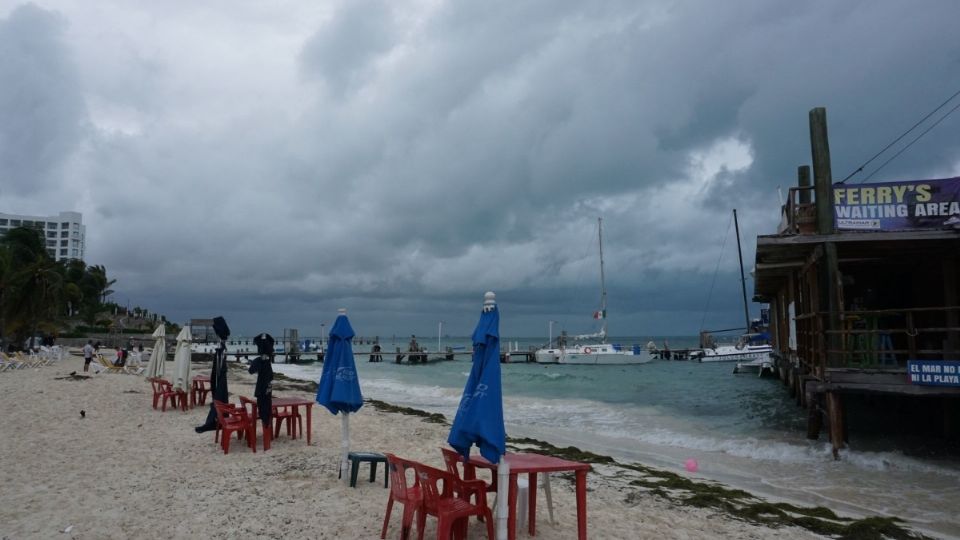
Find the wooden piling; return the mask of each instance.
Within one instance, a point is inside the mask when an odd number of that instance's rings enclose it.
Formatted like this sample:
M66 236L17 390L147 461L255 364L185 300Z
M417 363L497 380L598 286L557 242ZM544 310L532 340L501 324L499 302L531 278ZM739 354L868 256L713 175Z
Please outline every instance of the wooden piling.
M811 440L818 440L822 426L823 419L822 414L822 410L816 395L812 396L808 396L808 401L809 405L808 409L807 438Z
M829 432L834 459L839 459L839 450L845 447L845 439L844 414L840 395L832 391L826 392L826 400L829 428Z

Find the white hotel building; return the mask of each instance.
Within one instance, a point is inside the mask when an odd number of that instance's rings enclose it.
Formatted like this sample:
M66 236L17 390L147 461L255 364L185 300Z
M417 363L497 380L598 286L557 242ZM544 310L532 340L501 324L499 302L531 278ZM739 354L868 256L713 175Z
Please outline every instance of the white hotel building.
M44 238L47 251L51 257L58 261L68 259L83 259L85 246L85 227L82 223L82 214L77 212L61 212L55 216L35 216L0 213L0 236L5 235L8 230L18 227L25 227L37 229L41 232Z

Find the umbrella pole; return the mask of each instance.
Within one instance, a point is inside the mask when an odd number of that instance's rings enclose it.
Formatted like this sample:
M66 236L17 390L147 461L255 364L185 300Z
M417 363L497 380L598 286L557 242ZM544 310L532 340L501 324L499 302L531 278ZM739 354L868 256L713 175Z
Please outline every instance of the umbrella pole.
M497 473L498 478L497 491L496 518L497 525L496 534L497 540L508 540L509 484L510 467L505 458L505 456L501 456L498 466Z
M341 421L341 448L340 477L349 484L350 479L349 474L349 456L349 413L343 411Z

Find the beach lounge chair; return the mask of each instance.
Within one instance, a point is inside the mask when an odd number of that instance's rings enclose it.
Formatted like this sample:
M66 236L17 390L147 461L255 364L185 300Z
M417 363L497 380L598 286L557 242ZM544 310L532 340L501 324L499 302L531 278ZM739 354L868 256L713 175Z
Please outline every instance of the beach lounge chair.
M488 540L494 540L493 520L491 511L488 507L470 503L469 499L479 492L484 492L486 488L482 480L461 480L455 475L447 471L428 466L417 462L415 466L422 491L423 500L418 512L418 540L423 540L426 516L431 515L437 517L437 538L448 539L454 532L457 539L465 539L470 516L482 517L487 529Z
M126 365L122 367L123 373L134 375L140 375L144 372L146 368L139 366L134 366Z
M18 352L14 353L18 361L19 361L27 367L33 368L43 366L43 360L40 356L36 354L31 351L27 355L22 352Z
M22 369L25 365L14 357L8 356L7 354L0 352L0 371L14 371L12 370Z
M408 540L414 519L422 503L422 492L415 466L415 462L398 457L390 453L386 453L390 482L390 491L381 533L381 539L385 539L394 502L398 502L404 505L401 523L401 540Z
M95 373L98 374L103 372L114 373L124 373L124 370L122 366L115 366L108 360L101 355L97 354L95 357L93 362L91 362L91 366Z
M221 431L220 443L225 455L229 453L230 438L233 433L237 433L238 439L245 436L248 445L255 454L256 450L256 419L247 413L244 408L214 400L213 404L217 415L218 427L215 437L215 442Z

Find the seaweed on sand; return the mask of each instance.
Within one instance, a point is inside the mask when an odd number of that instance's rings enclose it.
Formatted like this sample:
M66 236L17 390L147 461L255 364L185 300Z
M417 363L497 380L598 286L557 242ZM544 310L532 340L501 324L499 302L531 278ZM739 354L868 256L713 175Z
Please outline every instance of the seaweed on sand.
M898 540L927 539L924 535L909 530L900 525L904 521L895 517L869 517L857 520L838 516L826 507L800 507L787 503L772 503L762 500L743 490L727 488L711 482L693 480L675 473L634 463L620 463L609 457L596 454L573 447L559 448L546 442L528 438L517 439L509 438L508 444L566 459L610 466L634 473L639 473L640 477L630 479L628 485L639 489L626 491L625 500L626 504L637 505L645 495L652 495L679 504L717 510L737 519L751 523L770 527L797 526L818 534L844 540L894 539Z
M373 406L379 411L397 413L406 415L422 417L427 422L441 424L448 424L444 415L439 413L432 413L408 407L402 407L390 404L382 401L371 399L365 399L365 401Z
M273 389L282 391L291 390L312 393L317 393L317 383L312 381L306 381L289 377L280 372L274 372L274 379L272 385Z

